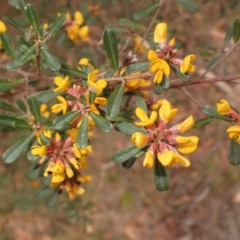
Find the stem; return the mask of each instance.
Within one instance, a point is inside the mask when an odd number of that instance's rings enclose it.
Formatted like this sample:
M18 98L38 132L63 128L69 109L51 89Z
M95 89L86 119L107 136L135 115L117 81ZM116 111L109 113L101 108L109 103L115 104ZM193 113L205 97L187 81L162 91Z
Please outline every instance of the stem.
M203 105L193 96L184 88L180 88L180 90L182 90L185 94L186 95L194 102L202 109Z
M221 62L228 57L228 55L232 52L240 45L240 41L239 41L233 45L232 48L229 49L225 54L226 55L224 55L213 65L208 69L201 75L200 76L198 79L198 80L204 77L208 72L212 70Z
M135 76L125 76L119 77L105 78L106 81L121 81L125 80L138 79L142 78L147 79L152 75L148 72L144 73L143 73L139 75Z
M162 1L160 0L159 1L156 12L155 13L147 29L146 30L144 35L142 39L140 44L136 50L136 54L138 52L143 43L146 39L155 21L160 10L161 4Z

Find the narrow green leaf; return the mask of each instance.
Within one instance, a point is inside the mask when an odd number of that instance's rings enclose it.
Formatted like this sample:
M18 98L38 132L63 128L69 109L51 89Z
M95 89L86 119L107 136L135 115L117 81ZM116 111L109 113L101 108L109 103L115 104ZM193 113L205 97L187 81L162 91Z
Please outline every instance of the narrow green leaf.
M225 36L223 48L225 49L229 47L229 43L233 35L233 26L232 28L231 26L227 28L226 35Z
M194 123L193 129L194 128L201 128L207 125L213 121L215 119L211 117L207 117L205 118L197 119Z
M53 92L52 89L50 89L48 90L42 91L35 94L32 96L36 97L39 102L44 103L48 102L60 94L57 92Z
M40 176L43 176L44 171L46 168L46 164L42 164L40 167L36 168L35 167L35 163L36 165L37 161L35 162L34 160L34 164L31 167L27 169L27 177L31 180L35 179Z
M136 20L140 20L150 15L158 6L158 4L155 4L151 5L147 7L145 7L141 9L134 13L134 19Z
M16 99L16 104L18 105L19 109L25 113L27 112L26 106L22 99Z
M42 48L41 49L41 55L47 65L50 69L54 71L58 71L60 69L61 65L59 61L50 53L49 49L46 44L43 44Z
M94 91L90 91L89 94L89 103L92 104L96 98L97 97L97 93Z
M12 41L7 33L3 32L0 35L3 46L6 50L9 55L14 59L15 59L15 55L14 50L12 45Z
M8 91L12 88L22 84L23 82L23 80L8 81L7 79L5 82L5 79L0 79L0 92Z
M134 164L137 158L135 157L131 157L130 159L122 163L122 166L127 169L130 169Z
M118 49L116 36L113 30L109 29L105 29L104 33L103 34L103 41L106 51L108 58L111 64L113 69L116 71L117 71L119 66L118 57Z
M77 145L79 148L83 148L87 147L88 143L88 116L85 116L82 121L80 126L78 130L77 137L77 142L76 140Z
M138 107L144 110L147 115L148 113L148 111L146 103L144 99L141 98L137 100L136 103L136 107Z
M34 53L37 47L37 45L35 44L32 46L26 51L19 56L13 61L7 64L7 69L10 71L16 70L18 68L31 60L35 57Z
M42 145L46 146L50 143L51 139L46 136L41 132L40 135L40 140Z
M29 106L30 111L34 117L37 122L38 122L39 124L41 115L40 112L40 105L36 97L32 96L30 96L27 98L27 102Z
M187 82L189 82L191 79L190 75L185 74L181 73L179 69L176 70L176 74L182 81Z
M31 147L27 153L27 156L28 160L34 162L39 160L41 158L39 156L35 155L33 155L31 149L32 151Z
M3 17L3 20L7 23L11 25L15 28L19 30L24 33L25 33L25 30L15 21L7 17Z
M51 197L48 197L46 205L49 207L53 207L57 202L59 194L59 188L57 188L59 187L55 188L53 192L50 196Z
M163 91L162 86L159 84L155 84L154 88L154 92L156 95L160 95Z
M165 191L169 189L169 186L167 174L165 167L157 160L159 159L155 159L154 174L155 186L158 191Z
M18 110L15 108L11 105L5 102L1 101L0 102L0 109L1 109L12 112L16 112Z
M175 0L177 3L181 5L185 8L193 12L195 12L199 10L199 7L197 3L191 0Z
M65 21L66 18L64 14L61 14L57 19L51 26L45 40L46 40L52 37L61 27Z
M237 139L231 139L229 151L229 160L230 164L236 166L240 164L240 144L235 140Z
M73 112L69 112L56 118L53 122L55 128L60 130L61 129L63 128L70 123L73 119L79 115L79 111L71 111Z
M17 119L19 120L14 121L12 125L14 128L19 129L31 129L32 127L28 122L22 119Z
M26 122L26 121L17 117L5 115L0 115L0 126L3 127L13 127L13 124L16 122L18 122L18 124L23 124L23 126Z
M210 57L214 55L208 51L200 50L199 53L199 55L205 57Z
M133 73L146 70L149 68L150 64L150 62L146 62L142 63L137 63L129 65L127 69L128 73Z
M218 62L218 61L222 56L222 54L220 53L218 54L206 65L206 69L208 70L211 69L212 66L217 62Z
M235 20L233 24L233 38L235 43L239 40L240 36L240 19L239 18Z
M25 12L26 0L8 0L8 3L13 6L17 8L18 9L19 9L23 12Z
M221 119L226 121L230 121L231 123L232 119L230 117L224 116L223 116L218 113L216 108L212 106L207 105L203 107L202 110L204 114L205 112L205 114L215 118Z
M108 117L113 117L117 116L120 111L120 109L124 92L124 83L120 84L118 84L113 92L109 98L107 102L106 109L106 113Z
M32 133L32 134L26 137L22 138L15 143L4 153L2 157L4 162L9 164L16 160L21 154L27 151L28 151L30 142L34 139L35 135L35 133Z
M81 71L76 68L73 68L68 65L64 63L61 63L61 67L59 71L61 73L65 75L69 75L68 76L81 78L86 80L88 77L89 76L85 73Z
M112 155L112 159L115 164L121 164L126 161L128 160L136 154L139 150L140 149L134 146L130 146L128 147L123 149L116 152Z
M94 122L97 126L99 128L104 132L109 132L111 130L112 126L111 122L109 121L105 118L100 115L96 114L92 112L90 112L90 116L91 116Z
M133 124L126 122L119 122L115 124L114 129L119 132L130 135L134 134L136 132L140 132L145 134L148 132L145 129L140 127L136 126Z
M40 26L37 14L35 9L32 4L27 4L25 7L26 15L28 20L30 24L33 28L36 33L40 36Z
M169 77L168 77L165 75L164 74L161 84L161 86L163 90L168 90L170 87L170 81Z
M125 26L130 27L136 29L145 29L143 26L129 19L125 18L120 18L119 21L119 25L121 26Z

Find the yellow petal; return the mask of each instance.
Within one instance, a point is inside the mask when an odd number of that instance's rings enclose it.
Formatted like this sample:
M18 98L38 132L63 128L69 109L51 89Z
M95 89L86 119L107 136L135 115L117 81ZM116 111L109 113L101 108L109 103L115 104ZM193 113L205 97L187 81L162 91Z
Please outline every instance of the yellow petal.
M131 138L131 140L136 147L142 147L146 145L147 143L147 136L144 134L140 132L137 132L133 134Z
M58 76L54 78L54 81L57 86L58 86L57 88L52 91L57 92L63 92L67 90L69 86L70 82L70 80L69 76L66 76L64 79Z
M232 110L229 104L226 100L222 99L221 99L219 103L217 103L217 110L219 114L224 115L228 115Z
M77 181L83 183L87 183L91 181L92 177L91 175L86 175L84 176L79 176L77 177Z
M175 38L172 38L169 43L170 46L174 46L175 44Z
M180 66L180 72L183 73L187 73L191 71L194 71L195 69L196 68L192 65L191 67L191 61L195 60L196 56L193 54L191 55L186 56Z
M228 128L227 131L229 133L240 133L240 126L232 126Z
M154 34L154 41L155 43L159 43L159 42L163 43L167 41L167 24L165 23L160 23L155 27Z
M72 169L68 164L66 167L66 171L68 178L72 178L74 174L74 173Z
M82 25L82 24L84 20L83 15L82 16L81 12L77 11L74 13L74 21L77 22L78 25Z
M7 30L6 26L4 22L0 20L0 34L2 32L6 32Z
M179 164L180 166L185 167L189 167L190 165L190 161L186 158L182 156L179 154L174 154L175 162Z
M145 155L144 162L143 160L143 165L145 168L149 168L153 167L154 161L154 153L151 151L147 151Z
M158 59L158 56L156 52L152 50L149 50L148 53L148 60L152 62Z
M147 121L148 119L148 117L145 111L141 108L137 107L135 111L136 116L142 121Z
M84 26L82 27L78 30L78 34L82 41L87 41L89 38L89 27L88 26Z
M174 155L172 151L166 150L164 150L163 153L158 153L157 157L159 161L160 161L163 166L171 166L172 164L173 159Z
M179 129L181 133L183 133L187 131L191 128L193 127L194 123L194 121L193 116L189 116L189 117L182 122L183 123L178 124Z
M182 137L178 136L176 138L177 143L178 141L177 147L178 151L184 154L188 154L194 152L196 149L198 145L199 138L195 136Z
M162 101L162 105L159 110L159 115L161 119L165 122L167 122L171 120L176 114L178 111L178 109L173 109L173 108L170 103L166 100L165 99Z

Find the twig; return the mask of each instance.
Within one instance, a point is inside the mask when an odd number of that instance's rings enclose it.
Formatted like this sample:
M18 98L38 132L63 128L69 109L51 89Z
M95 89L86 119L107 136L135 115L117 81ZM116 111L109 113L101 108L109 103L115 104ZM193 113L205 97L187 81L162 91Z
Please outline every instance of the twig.
M155 21L160 10L161 4L162 1L160 0L159 1L156 12L155 13L147 29L146 30L144 35L140 43L140 44L136 50L136 54L138 52L143 43L146 39Z
M186 95L194 102L201 108L203 107L203 105L189 93L186 89L182 87L182 88L179 89L182 90L185 94Z
M145 73L143 73L139 75L133 76L128 76L116 77L106 78L103 80L110 81L120 81L125 80L138 79L142 78L147 79L152 75L148 72Z
M239 41L226 52L225 55L224 55L214 64L202 74L200 76L198 79L198 80L204 77L208 72L212 70L221 62L228 57L228 55L232 52L240 45L240 41Z

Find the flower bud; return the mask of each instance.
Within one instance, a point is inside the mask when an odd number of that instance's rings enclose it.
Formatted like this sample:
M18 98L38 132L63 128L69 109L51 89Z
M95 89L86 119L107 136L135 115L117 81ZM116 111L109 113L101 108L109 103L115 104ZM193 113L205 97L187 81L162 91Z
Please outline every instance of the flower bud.
M146 145L147 143L147 136L144 134L140 132L137 132L133 134L131 138L131 139L133 143L136 147L142 147Z

